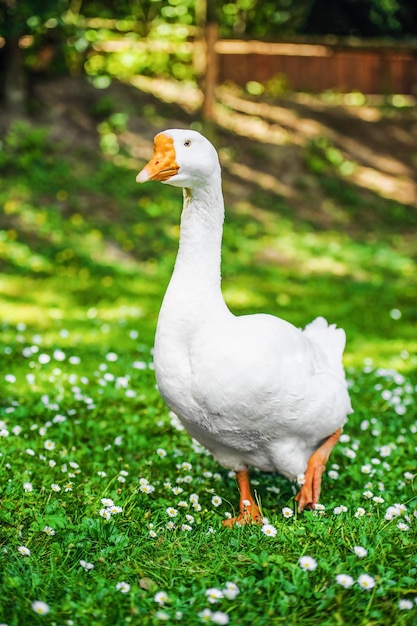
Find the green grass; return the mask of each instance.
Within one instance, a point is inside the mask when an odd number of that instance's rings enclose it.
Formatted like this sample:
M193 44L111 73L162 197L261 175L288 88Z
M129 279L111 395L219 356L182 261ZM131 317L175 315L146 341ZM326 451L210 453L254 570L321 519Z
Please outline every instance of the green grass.
M348 373L354 410L341 442L334 450L323 481L322 511L295 513L293 486L281 477L253 472L253 480L262 509L277 534L268 537L259 526L225 529L221 522L239 503L235 480L181 430L157 393L152 367L152 342L158 308L175 259L180 202L178 191L161 185L135 186L134 172L105 159L49 142L44 131L19 126L4 139L1 160L0 198L4 207L0 244L1 280L0 521L0 621L10 626L26 624L95 625L202 623L201 613L225 623L225 613L232 624L409 625L417 620L417 591L415 455L416 414L415 259L393 213L391 229L381 222L378 233L329 232L291 221L289 207L278 201L275 214L267 213L255 191L249 205L229 206L224 241L224 290L229 303L236 313L267 310L302 326L320 313L346 328ZM240 593L211 604L206 593L211 588L225 590L227 582L237 584ZM122 510L106 519L100 513L106 497ZM318 562L314 571L303 571L298 560L307 554ZM365 572L375 580L373 589L362 589L356 580ZM352 576L355 584L346 590L334 578L342 573ZM34 601L47 602L50 612L38 616L31 607ZM402 505L392 519L386 519L387 510L395 504ZM155 600L162 590L169 597L163 606ZM357 557L353 546L365 547L368 555ZM399 608L404 598L413 602L413 609ZM116 586L122 581L131 586L125 594ZM339 203L347 203L342 180ZM294 512L288 519L281 511L286 506ZM20 546L30 549L30 556L19 553ZM95 565L88 572L79 561Z
M207 608L228 613L231 623L356 624L411 624L416 612L398 609L400 599L417 597L416 517L417 501L413 475L415 471L416 389L407 377L385 370L350 371L352 400L355 409L342 442L333 453L324 482L322 500L326 511L295 513L292 485L282 478L253 472L254 482L264 514L278 531L275 537L264 535L260 526L224 530L220 520L238 504L236 482L178 428L155 390L149 350L139 349L130 318L124 318L108 333L105 350L98 340L94 350L76 338L76 330L65 334L56 323L54 342L47 343L19 325L15 342L4 345L6 379L3 384L1 479L2 486L1 521L2 621L10 625L45 623L106 624L159 623L158 609L168 616L168 623L199 624L199 613ZM339 572L357 578L367 572L376 582L374 589L342 588L334 579ZM227 581L237 584L241 593L233 600L223 599L211 607L205 594L212 587L223 589ZM107 520L100 516L101 498L110 498L123 510ZM319 563L315 571L302 571L297 562L302 555L312 556ZM52 611L37 618L30 606L36 600L46 601ZM405 505L404 512L390 521L384 519L388 507L397 503ZM169 601L159 609L154 599L158 591L166 591ZM352 552L355 545L366 547L368 555L361 559ZM126 595L115 588L121 581L132 586ZM287 520L280 511L287 505L295 514ZM378 503L363 494L368 490L385 501ZM97 334L97 324L91 320L85 331ZM92 571L83 571L80 560L94 564ZM344 504L348 511L335 515L333 508ZM18 553L19 545L30 549L30 557ZM166 512L172 506L179 513L172 519ZM49 525L56 532L51 537L43 531ZM365 515L356 518L357 507L363 507ZM192 494L197 494L199 505L195 511ZM31 483L33 491L25 492L24 483ZM406 530L400 530L398 522L406 524ZM166 528L171 520L176 528Z

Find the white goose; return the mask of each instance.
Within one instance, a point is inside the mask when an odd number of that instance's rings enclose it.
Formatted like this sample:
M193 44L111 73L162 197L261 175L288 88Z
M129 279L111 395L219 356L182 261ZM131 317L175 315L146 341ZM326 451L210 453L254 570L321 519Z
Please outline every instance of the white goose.
M224 214L220 167L216 151L207 139L196 131L171 129L155 136L153 157L137 176L137 182L159 181L183 188L184 197L179 248L175 268L162 304L157 327L154 356L157 385L168 406L178 415L189 434L207 448L221 465L235 471L240 491L240 514L228 523L260 522L261 515L250 490L248 467L254 467L269 472L278 472L292 480L305 473L304 482L296 498L300 510L317 505L319 498L322 472L351 409L342 362L345 339L344 331L328 324L324 318L317 318L303 331L275 316L263 314L234 316L225 304L221 290L221 245Z

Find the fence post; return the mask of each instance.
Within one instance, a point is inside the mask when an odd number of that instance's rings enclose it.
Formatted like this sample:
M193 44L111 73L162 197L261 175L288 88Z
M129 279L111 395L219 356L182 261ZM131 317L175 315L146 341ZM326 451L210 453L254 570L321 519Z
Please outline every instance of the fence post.
M215 109L215 94L217 83L218 72L217 63L217 55L215 50L215 46L218 36L218 28L215 11L215 0L207 0L206 11L205 38L205 45L206 49L205 56L206 61L205 66L204 95L203 105L202 109L203 119L207 121L213 121L215 116L214 107Z

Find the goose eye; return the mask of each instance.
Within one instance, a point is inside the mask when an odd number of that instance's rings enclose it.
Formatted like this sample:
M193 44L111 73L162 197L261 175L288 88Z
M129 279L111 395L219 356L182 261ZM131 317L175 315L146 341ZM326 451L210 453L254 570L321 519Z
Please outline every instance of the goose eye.
M192 143L192 141L188 139L189 140L185 140L184 142L184 146L186 147L190 147Z

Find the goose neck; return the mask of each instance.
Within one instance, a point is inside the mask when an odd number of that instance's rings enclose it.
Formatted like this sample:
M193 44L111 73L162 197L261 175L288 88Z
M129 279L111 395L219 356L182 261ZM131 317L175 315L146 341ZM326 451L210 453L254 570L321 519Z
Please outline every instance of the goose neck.
M175 271L180 271L197 276L201 279L210 279L220 284L221 245L224 214L224 207L220 180L218 184L194 189L184 189L184 201L181 219L180 242Z

